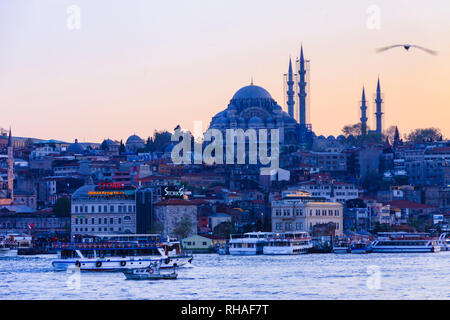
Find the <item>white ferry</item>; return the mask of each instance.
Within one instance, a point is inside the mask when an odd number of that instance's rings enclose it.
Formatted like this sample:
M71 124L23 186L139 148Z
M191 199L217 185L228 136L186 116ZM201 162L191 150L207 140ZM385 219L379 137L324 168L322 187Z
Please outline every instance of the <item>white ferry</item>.
M378 234L377 239L372 242L371 246L374 253L405 253L428 252L439 252L441 248L438 244L438 241L434 238L425 233L417 233L395 232L382 232Z
M268 239L274 234L270 232L249 232L242 235L230 235L229 248L229 255L254 255L263 254L263 250L264 246L268 244Z
M192 261L193 257L190 252L181 251L180 242L170 238L163 242L160 235L137 234L131 235L99 235L94 237L94 241L85 241L90 239L88 238L82 240L86 240L79 243L55 243L54 246L58 253L58 258L51 263L55 270L66 270L70 267L78 267L82 271L122 271L126 269L141 268L146 268L151 264L160 261L162 262L161 268L164 269L183 266Z
M268 243L264 247L262 252L266 255L289 255L302 254L307 253L312 246L312 239L307 232L287 232L285 233L276 233L268 239Z

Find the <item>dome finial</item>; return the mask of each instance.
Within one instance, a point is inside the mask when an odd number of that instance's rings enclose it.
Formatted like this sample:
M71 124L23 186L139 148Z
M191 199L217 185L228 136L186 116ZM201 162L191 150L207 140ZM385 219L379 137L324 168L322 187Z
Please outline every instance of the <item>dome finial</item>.
M251 76L251 84L249 85L254 85L253 78L253 76Z

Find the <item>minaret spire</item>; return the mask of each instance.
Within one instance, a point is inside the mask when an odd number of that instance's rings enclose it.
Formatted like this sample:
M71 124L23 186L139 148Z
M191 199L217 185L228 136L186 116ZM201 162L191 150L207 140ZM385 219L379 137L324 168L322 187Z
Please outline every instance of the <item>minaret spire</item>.
M306 85L305 76L306 74L305 61L303 53L303 46L301 45L300 57L299 62L299 83L298 81L299 89L299 94L298 92L299 100L299 121L301 126L306 126Z
M13 148L12 135L11 131L11 127L10 126L8 141L8 145L7 150L8 156L7 160L8 166L8 196L12 201L14 198L14 188L13 184L14 176L14 167Z
M288 113L293 119L294 117L294 106L295 102L294 99L294 95L295 93L293 88L294 84L293 77L292 62L290 58L289 62L288 77L287 81L288 89L286 93L288 98L287 102L288 108Z
M376 133L380 135L382 134L382 114L383 116L382 108L382 104L383 100L381 97L380 80L378 76L377 89L375 102L376 104L376 114L375 112L376 118Z
M366 113L367 108L365 94L365 90L363 85L362 95L361 106L361 116L360 121L361 119L361 135L363 136L367 135L367 121L368 119Z

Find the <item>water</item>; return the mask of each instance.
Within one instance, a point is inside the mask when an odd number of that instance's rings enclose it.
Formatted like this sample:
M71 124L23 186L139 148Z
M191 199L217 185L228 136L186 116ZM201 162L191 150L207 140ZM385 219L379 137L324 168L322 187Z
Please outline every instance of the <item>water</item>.
M450 252L434 253L401 254L369 254L365 255L345 254L314 254L294 256L222 256L214 254L195 255L192 266L180 269L178 280L146 281L127 281L122 273L80 273L78 285L76 275L52 270L51 262L55 255L0 257L0 299L450 299Z

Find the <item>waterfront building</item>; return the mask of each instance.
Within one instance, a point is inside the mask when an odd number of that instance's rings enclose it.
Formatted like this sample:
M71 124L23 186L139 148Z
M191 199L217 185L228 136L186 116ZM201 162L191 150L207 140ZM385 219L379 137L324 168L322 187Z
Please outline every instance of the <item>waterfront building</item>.
M281 200L272 201L271 209L272 231L277 232L302 231L312 232L314 225L325 224L332 222L336 225L335 235L339 236L343 234L343 204L335 202L326 202L325 199L311 196L306 192L301 196L296 197L286 196Z
M71 233L72 237L76 235L89 235L126 233L124 234L136 233L136 213L135 190L130 188L114 190L100 190L97 185L85 185L75 191L72 197L71 208Z

